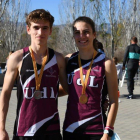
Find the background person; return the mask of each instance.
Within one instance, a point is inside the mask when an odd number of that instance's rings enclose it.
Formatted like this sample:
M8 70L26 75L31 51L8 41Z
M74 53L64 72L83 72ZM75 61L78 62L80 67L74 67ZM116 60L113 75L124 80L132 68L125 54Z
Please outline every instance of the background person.
M127 46L124 57L123 64L123 69L125 69L125 65L127 65L127 76L128 74L127 83L127 88L129 93L127 99L133 99L134 82L134 77L138 70L139 64L140 51L140 47L137 45L138 39L137 41L137 36L136 38L135 36L131 38L131 45Z
M119 85L119 81L122 80L122 71L123 73L122 69L122 65L118 64L118 58L117 57L113 57L113 60L115 64L117 70L117 74L118 84L118 98L120 96ZM120 98L119 101L120 103Z
M73 24L73 35L77 46L80 51L71 55L67 55L67 78L69 89L67 107L63 129L63 140L78 140L76 139L85 140L110 140L113 133L114 124L117 112L118 106L118 99L117 74L115 65L113 61L105 57L105 54L96 52L96 42L94 39L96 38L95 27L95 23L89 18L84 16L76 19ZM103 109L102 103L106 98L108 92L110 104L110 109L107 118Z

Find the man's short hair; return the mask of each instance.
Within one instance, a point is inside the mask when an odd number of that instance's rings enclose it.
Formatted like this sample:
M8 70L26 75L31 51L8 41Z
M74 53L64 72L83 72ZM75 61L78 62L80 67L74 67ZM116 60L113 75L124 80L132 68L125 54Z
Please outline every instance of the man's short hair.
M49 11L45 11L44 9L37 9L33 11L28 14L26 18L26 24L30 27L31 26L31 22L37 23L39 21L49 21L51 29L54 21L54 18L50 13Z
M131 42L132 41L136 43L138 42L137 37L136 38L135 36L131 38Z

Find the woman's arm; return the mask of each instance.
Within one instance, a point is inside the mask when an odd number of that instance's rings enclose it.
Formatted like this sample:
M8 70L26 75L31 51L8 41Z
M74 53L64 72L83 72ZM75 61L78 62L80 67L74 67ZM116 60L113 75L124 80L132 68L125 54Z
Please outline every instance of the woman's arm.
M113 61L109 59L106 59L105 64L105 72L107 83L109 98L110 105L110 109L108 113L106 126L113 127L114 127L114 125L117 113L118 107L118 88L117 77L117 73L115 65ZM109 134L104 134L101 140L108 140L111 138L107 135Z

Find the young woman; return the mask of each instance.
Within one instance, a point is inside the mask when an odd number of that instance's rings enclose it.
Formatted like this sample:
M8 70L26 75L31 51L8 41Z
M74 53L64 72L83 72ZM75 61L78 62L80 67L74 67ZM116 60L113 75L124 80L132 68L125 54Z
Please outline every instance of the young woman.
M69 87L69 91L66 114L64 122L63 131L63 140L78 140L76 139L84 140L110 140L113 133L114 124L118 108L118 98L117 93L118 89L117 82L117 77L116 68L113 61L105 57L105 55L101 53L97 52L95 44L96 44L94 39L96 38L95 25L93 21L88 17L83 16L76 19L73 24L73 35L77 46L80 51L73 54L68 55L67 68L67 79ZM106 97L108 92L109 99L110 103L110 108L107 118L104 111L102 105Z

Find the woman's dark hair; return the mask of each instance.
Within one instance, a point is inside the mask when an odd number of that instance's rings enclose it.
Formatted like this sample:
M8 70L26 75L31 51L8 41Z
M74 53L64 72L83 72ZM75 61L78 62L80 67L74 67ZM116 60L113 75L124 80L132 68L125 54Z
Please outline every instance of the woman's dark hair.
M102 50L104 53L103 44L96 39L95 38L96 42L96 48Z
M85 16L81 16L79 17L74 21L72 25L73 27L73 32L75 29L74 25L78 22L84 22L90 25L94 34L96 32L95 28L95 24L93 20L90 18ZM93 40L93 45L96 50L97 50L96 39Z

